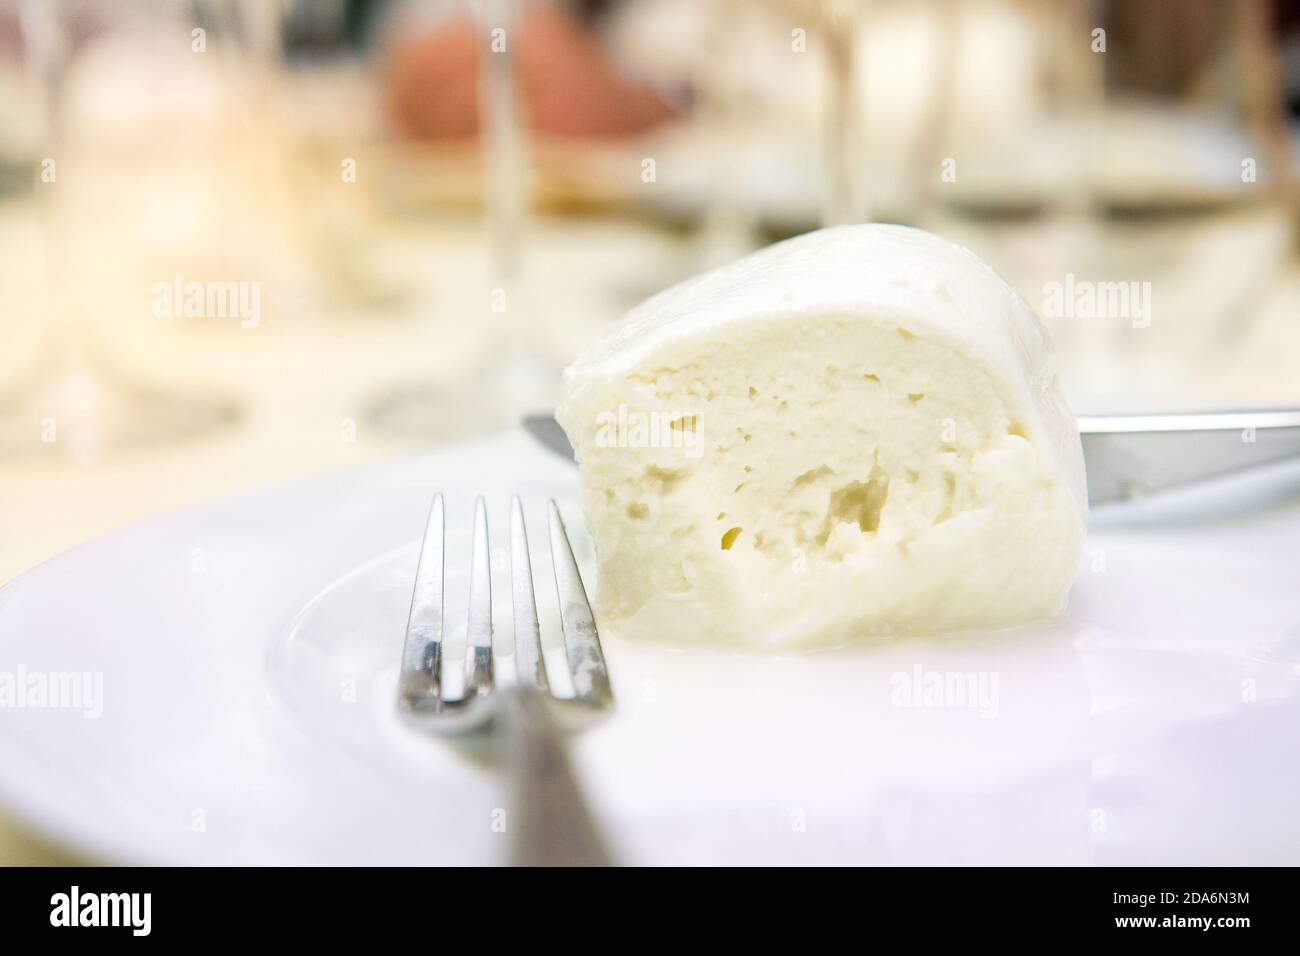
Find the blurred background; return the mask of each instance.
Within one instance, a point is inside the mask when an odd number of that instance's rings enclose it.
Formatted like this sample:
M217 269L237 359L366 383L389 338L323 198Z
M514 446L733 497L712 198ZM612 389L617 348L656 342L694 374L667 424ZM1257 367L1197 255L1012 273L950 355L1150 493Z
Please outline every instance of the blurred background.
M703 269L821 225L874 220L920 225L968 245L996 268L1049 323L1069 399L1076 413L1300 405L1300 198L1296 145L1300 107L1300 0L415 0L0 0L0 582L88 538L149 515L306 472L497 430L555 404L561 368L601 329L641 299ZM52 862L52 851L0 820L0 862Z

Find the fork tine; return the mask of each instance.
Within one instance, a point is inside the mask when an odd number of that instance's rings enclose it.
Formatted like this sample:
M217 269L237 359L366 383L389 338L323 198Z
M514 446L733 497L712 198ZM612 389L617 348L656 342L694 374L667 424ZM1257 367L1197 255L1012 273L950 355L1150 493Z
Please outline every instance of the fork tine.
M566 652L574 686L576 700L603 708L613 700L608 675L593 615L561 516L555 503L553 499L549 503L549 535Z
M520 499L516 494L512 504L511 536L512 600L514 624L515 658L518 684L545 692L549 689L544 660L541 652L539 627L530 561L526 526Z
M441 649L444 633L444 507L442 494L436 494L432 502L419 557L405 637L399 686L402 701L409 707L439 707L441 700Z
M480 495L476 502L471 564L469 607L467 627L465 698L491 693L493 685L492 641L493 637L489 539L485 501Z

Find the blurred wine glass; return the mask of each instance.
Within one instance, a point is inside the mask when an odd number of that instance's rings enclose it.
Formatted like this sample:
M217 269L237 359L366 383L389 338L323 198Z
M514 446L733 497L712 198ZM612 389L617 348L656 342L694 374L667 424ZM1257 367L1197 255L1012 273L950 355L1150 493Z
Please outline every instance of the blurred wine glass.
M148 290L194 260L184 254L229 237L217 224L234 220L216 214L228 198L216 193L226 156L207 152L232 132L229 127L208 126L200 136L189 122L229 94L221 67L198 58L199 47L220 42L219 4L187 4L158 0L127 4L74 0L17 0L24 64L39 92L42 138L34 164L34 198L42 243L43 291L32 308L44 329L44 349L28 379L12 386L0 401L0 455L44 454L84 462L137 446L180 439L232 422L238 415L235 402L197 387L157 383L109 358L105 344L118 323L158 312ZM192 18L194 10L208 14L202 27Z
M481 292L490 304L486 319L489 354L485 363L471 370L458 385L438 386L420 382L400 386L379 396L369 408L369 419L387 432L412 439L443 438L506 427L518 421L526 412L554 404L557 397L560 363L547 357L525 289L524 262L528 220L527 144L519 100L516 53L521 10L519 0L480 0L472 5L478 40L477 62L480 123L478 127L489 286Z

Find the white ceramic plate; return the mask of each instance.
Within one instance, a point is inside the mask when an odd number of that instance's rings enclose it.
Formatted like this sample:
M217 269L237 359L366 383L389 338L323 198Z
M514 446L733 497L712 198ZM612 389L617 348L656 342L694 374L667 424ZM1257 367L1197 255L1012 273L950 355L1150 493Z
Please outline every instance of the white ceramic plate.
M1300 863L1300 599L1300 469L1098 516L1068 613L1055 623L999 633L872 642L850 649L776 656L693 648L671 634L660 647L605 640L619 707L611 721L575 740L575 761L617 853L627 862ZM573 468L517 432L412 458L318 477L169 517L88 544L30 572L0 591L0 675L102 674L102 715L90 718L81 706L0 708L0 800L56 837L113 862L476 863L502 859L501 792L489 755L412 735L393 719L393 686L416 551L431 492L440 488L448 499L448 590L453 620L462 618L472 496L487 494L497 537L512 492L521 491L533 520L537 581L549 583L540 505L550 495L561 501L588 576L591 551L578 522ZM509 647L507 564L496 561L499 624ZM543 600L544 628L554 662L554 608Z

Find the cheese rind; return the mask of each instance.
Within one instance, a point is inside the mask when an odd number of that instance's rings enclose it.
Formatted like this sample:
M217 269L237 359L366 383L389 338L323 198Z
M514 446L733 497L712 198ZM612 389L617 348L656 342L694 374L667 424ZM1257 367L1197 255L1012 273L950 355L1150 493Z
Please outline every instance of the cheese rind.
M579 457L586 521L598 554L597 614L603 627L621 634L776 646L842 642L867 634L997 627L1049 616L1059 609L1077 569L1083 542L1086 500L1078 430L1057 389L1043 327L1022 300L974 254L926 232L897 226L865 225L823 230L776 245L672 288L640 305L565 373L566 397L557 414Z

